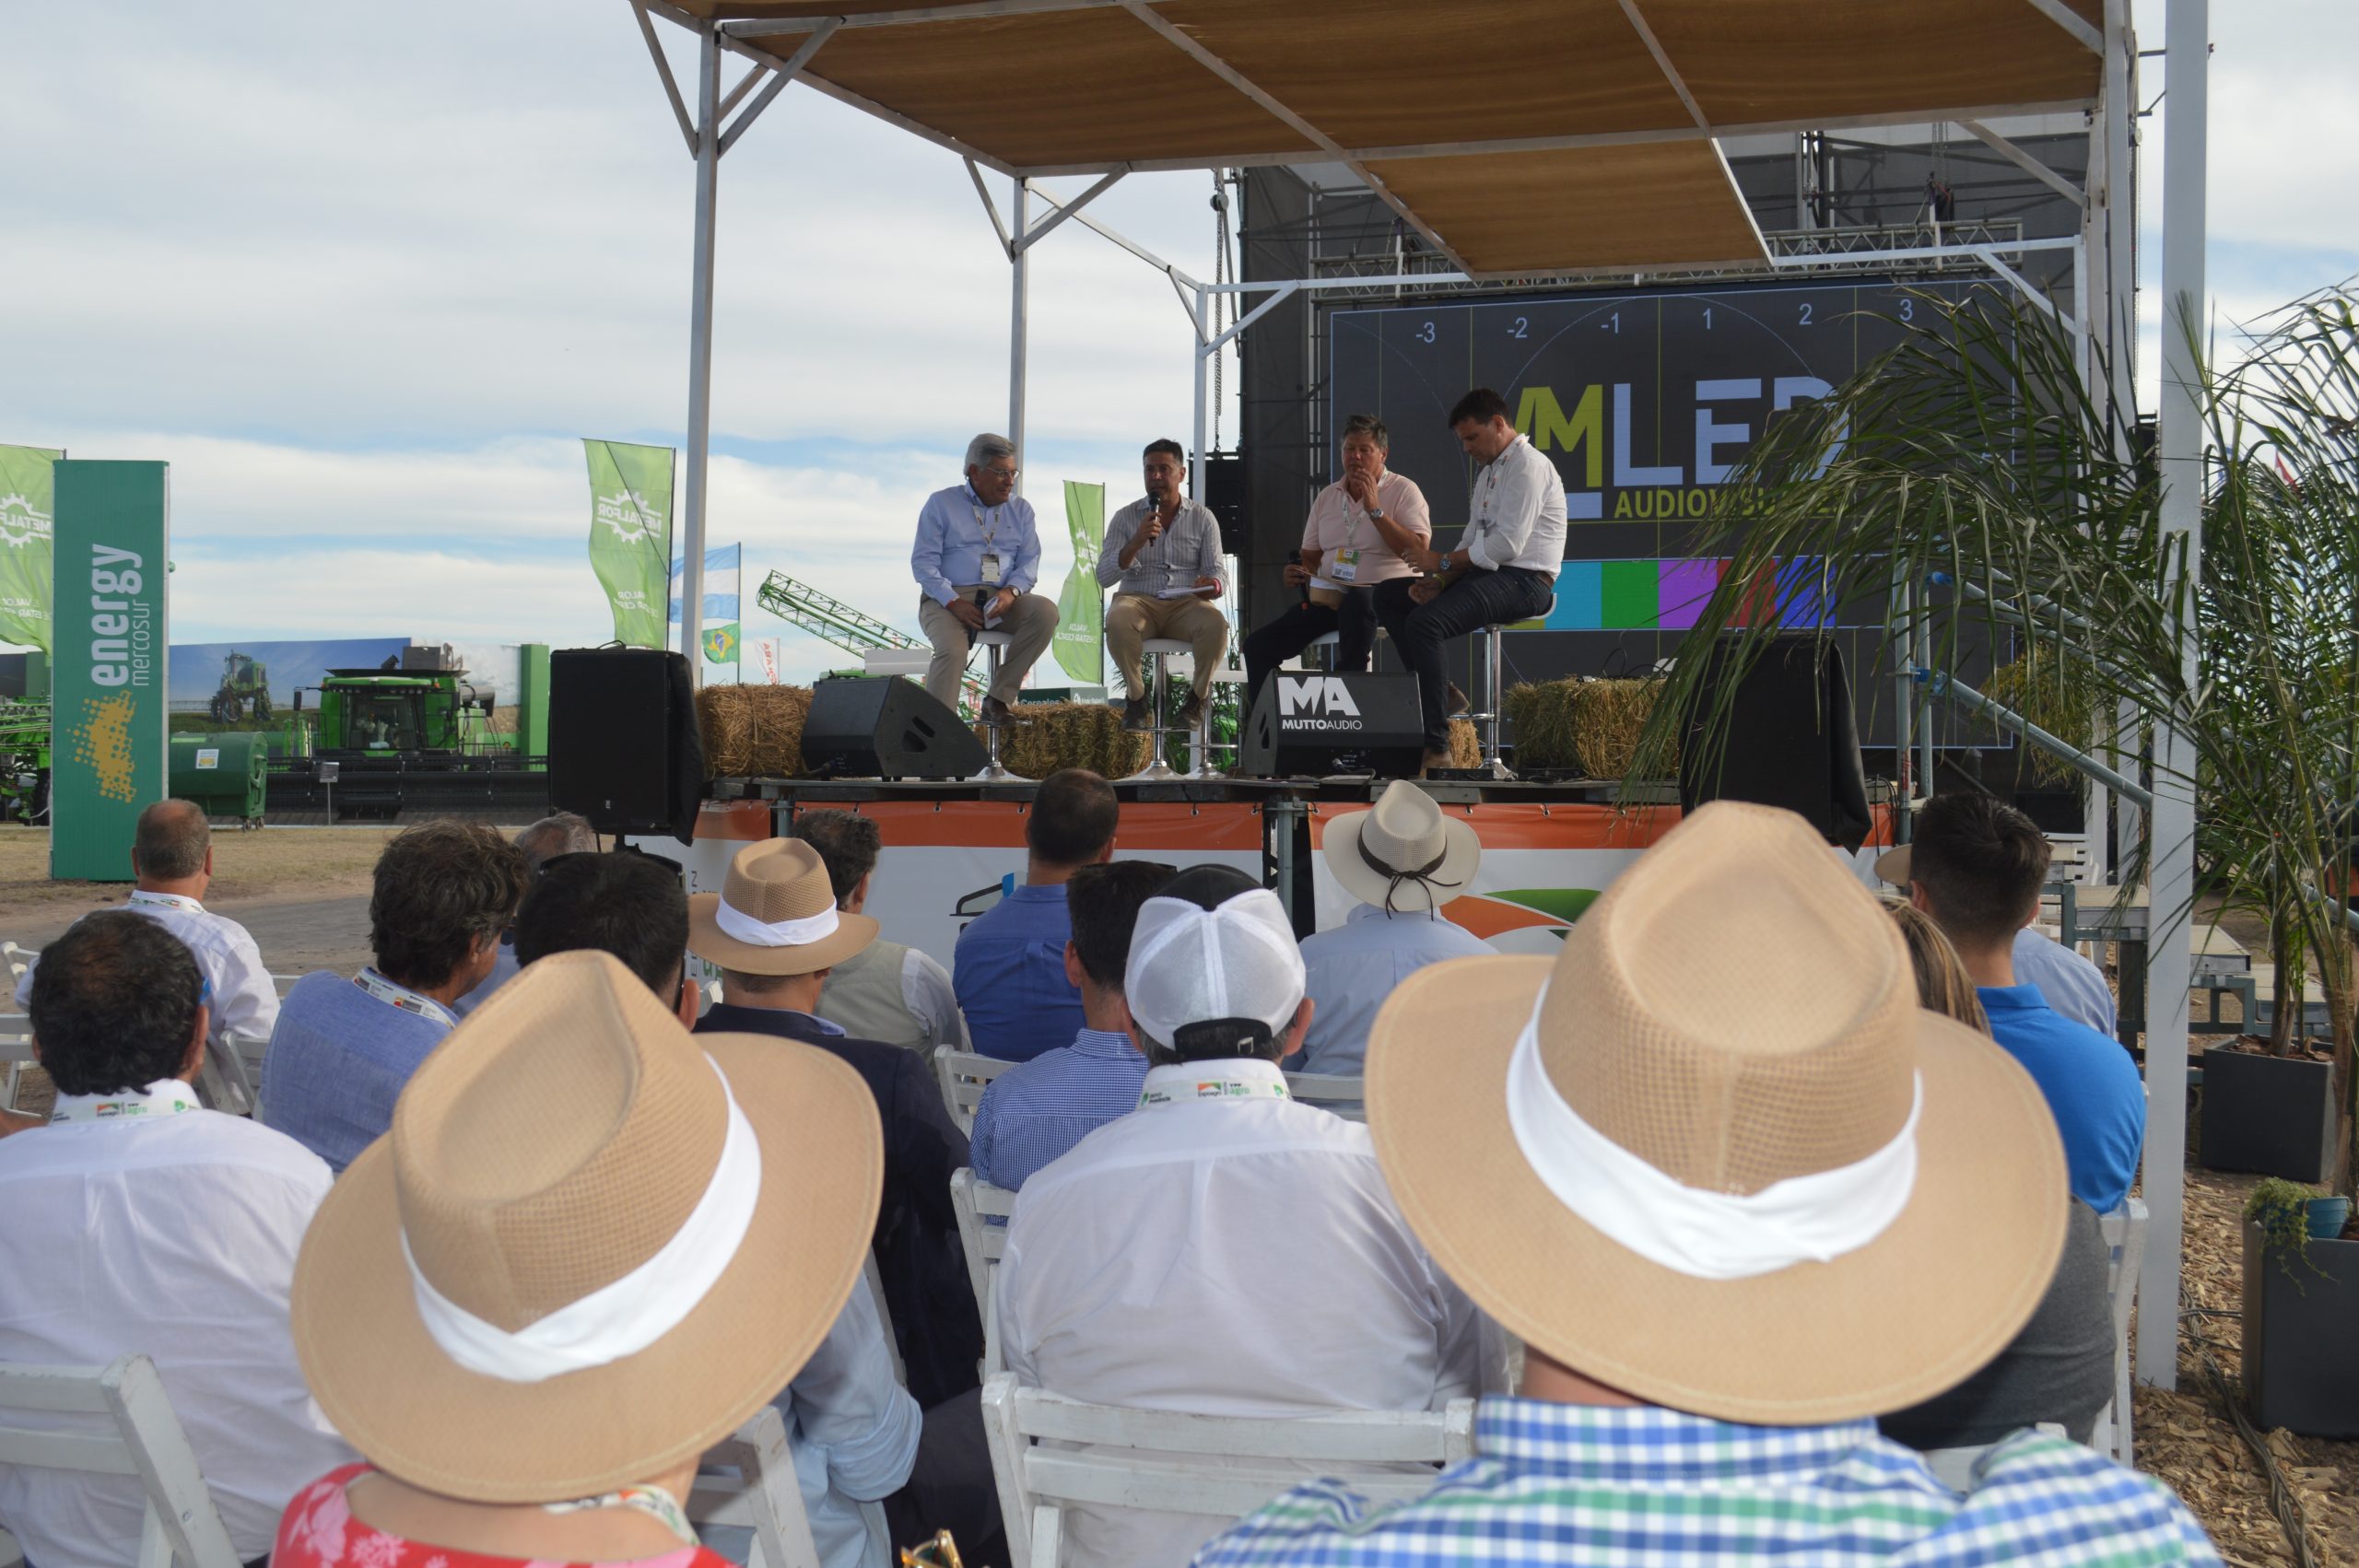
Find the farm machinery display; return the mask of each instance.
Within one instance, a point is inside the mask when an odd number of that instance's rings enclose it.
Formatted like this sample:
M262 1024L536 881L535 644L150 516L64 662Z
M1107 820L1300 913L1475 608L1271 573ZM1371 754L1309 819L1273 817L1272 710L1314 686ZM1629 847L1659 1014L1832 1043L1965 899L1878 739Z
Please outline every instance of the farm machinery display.
M447 647L411 647L379 669L330 669L318 687L295 689L289 720L288 755L273 763L267 801L272 814L323 813L336 818L389 817L403 812L486 811L543 814L548 807L545 759L526 754L522 734L496 724L493 693L473 682ZM317 702L307 710L304 698L314 692Z

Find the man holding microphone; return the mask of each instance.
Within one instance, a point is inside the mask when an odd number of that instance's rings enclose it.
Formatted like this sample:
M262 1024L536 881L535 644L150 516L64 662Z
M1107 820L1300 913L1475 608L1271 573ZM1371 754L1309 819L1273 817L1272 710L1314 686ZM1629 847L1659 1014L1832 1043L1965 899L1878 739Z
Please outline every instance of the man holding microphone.
M1184 496L1185 451L1177 442L1167 439L1152 442L1144 452L1144 497L1123 508L1110 519L1096 573L1100 585L1116 589L1106 620L1106 645L1123 685L1125 729L1141 731L1150 725L1146 690L1142 682L1142 644L1149 637L1189 640L1197 673L1180 722L1191 727L1199 717L1211 675L1225 664L1229 627L1215 603L1225 587L1218 523L1208 508Z
M933 650L924 686L936 700L955 710L976 631L1006 629L1012 638L980 717L988 723L1006 720L1027 673L1051 641L1059 618L1055 603L1030 591L1038 579L1040 547L1031 505L1013 493L1017 473L1015 451L1004 437L987 433L975 436L966 453L966 482L931 494L921 510L911 558L912 574L921 587L920 624Z

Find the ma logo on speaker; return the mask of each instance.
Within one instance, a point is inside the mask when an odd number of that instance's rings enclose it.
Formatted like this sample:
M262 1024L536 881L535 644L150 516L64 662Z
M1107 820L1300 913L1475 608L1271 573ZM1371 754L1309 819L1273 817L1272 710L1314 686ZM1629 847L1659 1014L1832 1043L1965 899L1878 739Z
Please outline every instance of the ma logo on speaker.
M1297 677L1278 675L1281 719L1301 714L1314 717L1359 719L1361 713L1345 682L1336 675Z

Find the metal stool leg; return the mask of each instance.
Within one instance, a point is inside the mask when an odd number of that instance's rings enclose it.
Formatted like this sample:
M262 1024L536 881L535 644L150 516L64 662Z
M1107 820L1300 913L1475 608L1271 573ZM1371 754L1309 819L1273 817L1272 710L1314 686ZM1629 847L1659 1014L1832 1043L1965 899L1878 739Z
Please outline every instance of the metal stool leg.
M973 781L985 782L1014 781L1018 778L1002 765L1003 725L990 719L987 707L982 716L987 751L987 766L972 778ZM1003 652L1002 646L995 642L988 645L988 671L986 687L986 704L1001 672Z
M1191 730L1191 766L1183 777L1192 780L1224 779L1228 775L1214 764L1210 729L1215 703L1215 686L1200 670L1195 677L1202 698L1196 721Z
M1126 778L1127 782L1157 782L1174 780L1183 776L1171 768L1164 756L1166 736L1177 731L1165 721L1167 655L1158 649L1147 656L1153 661L1150 725L1148 731L1151 738L1152 753L1148 765Z

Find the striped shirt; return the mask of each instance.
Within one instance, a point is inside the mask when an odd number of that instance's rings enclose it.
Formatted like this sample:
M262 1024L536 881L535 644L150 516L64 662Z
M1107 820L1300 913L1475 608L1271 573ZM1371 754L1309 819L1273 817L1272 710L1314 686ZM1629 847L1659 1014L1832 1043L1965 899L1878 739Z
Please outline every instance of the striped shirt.
M1474 1457L1450 1469L1423 1499L1379 1511L1333 1480L1299 1486L1243 1520L1198 1552L1197 1568L1268 1564L1404 1568L1577 1563L1585 1568L1647 1568L1762 1562L1957 1568L1971 1564L2028 1565L2217 1563L2219 1559L2191 1515L2162 1484L2063 1439L2023 1432L1986 1454L1964 1495L1938 1482L1917 1455L1878 1437L1872 1421L1790 1429L1732 1424L1656 1408L1602 1408L1492 1397L1477 1406Z
M1012 1190L1018 1189L1030 1176L1067 1153L1091 1130L1136 1108L1148 1068L1127 1034L1084 1028L1070 1046L1052 1049L1006 1071L988 1085L979 1105L971 1138L971 1164L978 1179Z

